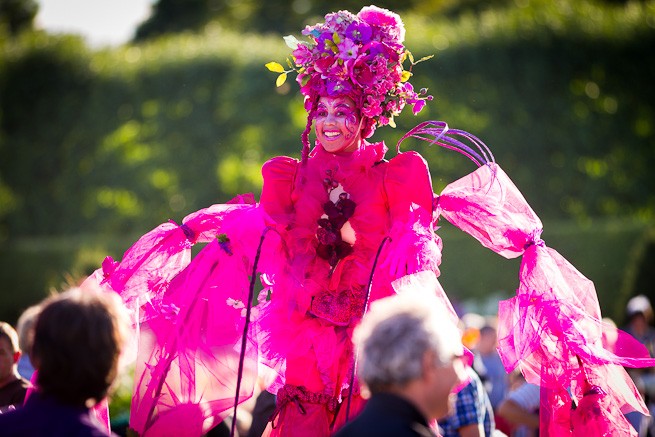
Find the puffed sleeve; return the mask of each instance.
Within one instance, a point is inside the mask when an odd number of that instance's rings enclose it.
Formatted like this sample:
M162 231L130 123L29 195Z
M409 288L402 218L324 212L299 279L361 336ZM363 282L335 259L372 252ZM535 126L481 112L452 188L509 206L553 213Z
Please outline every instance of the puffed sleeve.
M287 223L289 217L293 211L292 195L295 177L298 166L298 160L288 157L282 156L273 158L266 162L262 168L262 175L264 181L260 200L260 204L269 215L278 223Z
M391 275L396 277L425 270L431 270L438 274L438 268L441 258L441 244L432 228L433 194L431 179L427 163L417 152L410 151L398 155L389 161L384 183L392 226L389 235L391 239L387 256L383 264L388 268Z

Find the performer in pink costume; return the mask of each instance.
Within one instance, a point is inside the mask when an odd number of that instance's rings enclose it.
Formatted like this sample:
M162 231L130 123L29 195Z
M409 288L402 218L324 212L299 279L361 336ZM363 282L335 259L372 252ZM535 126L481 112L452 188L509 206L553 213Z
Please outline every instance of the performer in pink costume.
M370 5L355 15L344 10L326 15L325 22L304 29L305 41L285 37L293 52L290 71L275 62L266 65L280 74L278 85L295 70L308 114L301 161L286 157L273 158L263 166L264 185L259 205L251 196L240 196L229 204L215 205L187 216L180 225L166 222L143 237L126 252L120 264L108 258L90 280L119 293L130 308L139 331L139 348L130 426L142 436L199 436L235 410L237 404L251 396L256 379L264 375L277 399L277 408L266 434L289 436L327 436L364 406L353 372L356 365L350 338L368 303L409 287L426 288L436 293L454 318L455 312L437 281L442 244L434 232L434 224L442 216L506 258L523 256L517 296L500 304L499 342L501 355L508 372L520 365L527 380L542 386L541 434L552 436L582 435L636 435L621 413L636 410L646 413L646 408L622 366L641 367L655 365L644 348L630 336L603 324L593 284L540 239L542 223L479 139L463 131L452 130L443 122L424 122L404 135L457 151L471 159L480 168L434 195L427 164L417 152L405 152L385 161L386 145L367 141L376 128L390 123L409 104L417 114L430 98L425 90L416 93L409 81L415 61L403 45L405 29L399 15ZM192 261L191 248L194 243L208 243ZM317 144L311 149L308 137L314 123ZM617 339L612 345L603 342L604 337Z

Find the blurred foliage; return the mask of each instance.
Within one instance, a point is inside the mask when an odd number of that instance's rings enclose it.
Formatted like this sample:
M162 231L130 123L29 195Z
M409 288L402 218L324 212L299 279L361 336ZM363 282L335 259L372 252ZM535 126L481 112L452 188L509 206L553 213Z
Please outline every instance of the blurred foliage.
M158 0L152 7L152 14L148 19L139 25L135 33L135 41L141 41L170 33L178 33L186 31L195 31L201 29L218 14L221 8L226 2L217 0Z
M32 28L34 19L38 11L38 5L36 0L2 0L0 3L0 28L5 27L11 35L18 35L21 31Z
M0 264L0 279L11 293L0 307L14 312L30 303L27 296L45 293L44 284L56 286L63 271L80 270L80 274L99 263L102 253L119 257L132 239L167 219L179 221L188 213L247 191L260 192L260 164L276 154L299 156L299 137L307 118L294 82L275 89L275 76L263 67L267 61L283 61L290 53L279 36L264 34L280 25L280 31L300 36L301 27L269 18L269 30L250 25L244 33L223 19L189 25L190 30L112 49L91 51L80 38L29 31L13 36L0 26ZM424 119L440 119L483 138L541 218L558 225L567 219L590 230L588 237L579 238L573 230L562 241L571 248L572 264L590 266L582 272L596 281L602 299L613 294L618 284L641 284L637 270L650 249L631 255L646 226L655 222L655 116L653 107L655 67L655 1L517 0L473 1L437 0L399 8L408 29L407 46L418 57L436 53L435 58L416 67L413 85L428 88L435 98L418 118L408 113L397 119L398 129L381 128L372 139L387 141L390 150L405 131ZM401 148L419 150L430 163L435 191L473 169L461 155L408 140ZM457 254L458 241L446 248L444 282L461 275L461 282L448 284L465 295L496 287L493 278L482 287L467 283L467 256ZM606 219L625 219L628 236L612 239L603 224ZM333 8L326 2L314 2L302 20ZM594 246L612 240L622 251L612 255L612 245ZM498 266L479 278L496 275L504 268ZM629 263L614 269L615 258ZM198 1L198 7L213 7L211 3ZM78 267L81 257L87 259L85 268ZM249 1L223 3L236 7ZM263 8L272 2L251 2ZM96 235L91 241L80 236Z
M321 21L325 14L336 9L334 2L329 0L283 0L271 1L249 0L158 0L153 6L153 12L150 18L140 25L135 36L135 42L154 38L162 35L184 31L201 32L206 24L215 21L234 30L244 30L261 33L289 33L291 29L301 29L306 25ZM381 0L374 2L377 6L390 9L400 13L420 6L423 11L434 11L445 7L454 1L434 0ZM362 2L358 0L341 0L336 8L343 10L349 10L355 13L363 7ZM479 0L469 1L461 3L479 3ZM493 0L496 2L508 0Z

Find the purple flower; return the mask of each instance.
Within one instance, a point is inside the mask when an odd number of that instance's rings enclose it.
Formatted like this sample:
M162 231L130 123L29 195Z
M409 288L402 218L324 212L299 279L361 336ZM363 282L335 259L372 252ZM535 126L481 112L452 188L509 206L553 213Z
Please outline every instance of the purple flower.
M366 23L357 21L350 24L346 30L345 35L348 38L352 39L358 43L363 44L370 42L372 34L372 28Z
M426 104L426 100L422 99L420 99L413 103L412 107L412 111L414 115L417 115L423 108Z
M407 82L402 82L405 71L400 59L407 53L402 43L405 35L404 24L398 15L388 10L374 6L366 6L356 16L346 10L326 14L324 22L307 27L301 32L308 37L309 42L299 42L293 52L297 74L296 80L305 99L305 107L308 113L319 96L350 95L361 107L363 116L372 120L371 128L388 124L392 116L398 115L407 104L411 105L415 114L421 110L430 96L416 93Z
M335 96L347 94L351 93L352 89L351 85L348 81L342 80L328 79L326 82L327 94L330 96Z

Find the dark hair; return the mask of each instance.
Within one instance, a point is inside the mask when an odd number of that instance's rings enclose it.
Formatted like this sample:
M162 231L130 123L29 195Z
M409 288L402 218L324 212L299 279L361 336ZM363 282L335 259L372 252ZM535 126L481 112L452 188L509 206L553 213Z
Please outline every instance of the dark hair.
M53 396L65 403L76 405L85 405L90 398L98 402L104 398L117 373L119 358L125 338L126 319L118 296L110 292L90 291L75 288L46 300L35 326L33 353L36 367L38 371L37 384L40 391Z
M305 164L307 162L311 148L311 145L309 139L309 135L311 131L313 121L315 117L317 105L318 105L318 97L317 99L312 100L310 109L309 109L305 128L301 135L302 148L301 157L301 162Z

